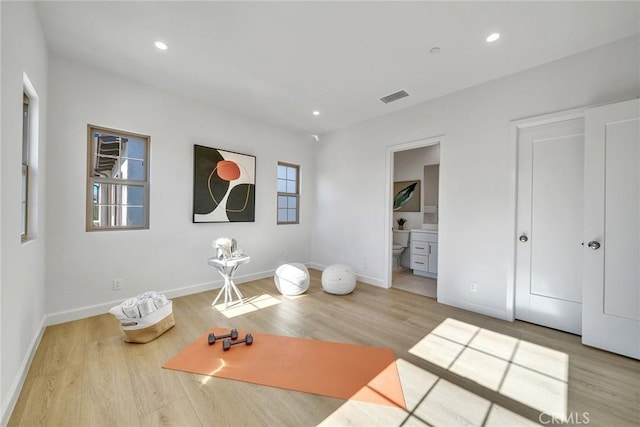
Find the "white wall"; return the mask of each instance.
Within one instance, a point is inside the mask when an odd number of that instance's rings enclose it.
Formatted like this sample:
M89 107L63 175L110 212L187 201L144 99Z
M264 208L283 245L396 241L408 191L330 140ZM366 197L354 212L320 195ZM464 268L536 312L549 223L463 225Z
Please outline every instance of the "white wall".
M2 201L1 214L0 261L1 265L0 284L0 392L1 403L0 422L4 423L15 401L28 367L29 358L39 338L45 314L45 182L44 158L46 144L47 102L47 53L45 43L33 4L22 2L1 2L2 55L1 164L1 187ZM23 73L26 73L39 98L39 136L33 144L31 178L32 183L31 206L31 228L36 238L23 244L20 237L21 203L22 115Z
M2 332L2 306L3 302L2 295L2 248L1 239L3 227L2 226L2 214L3 206L2 199L0 196L0 423L4 421L5 407L5 397L3 377L2 360L2 343L1 338L4 334ZM3 120L2 109L2 104L1 100L4 99L2 95L3 93L2 89L3 85L2 78L2 64L3 60L1 52L3 51L2 46L2 9L3 11L2 3L0 3L0 189L2 189L2 150L3 142L2 125Z
M514 285L510 272L513 266L514 222L513 202L515 153L509 134L511 120L589 105L602 104L640 96L640 44L637 36L603 46L532 69L458 92L408 109L323 136L317 159L317 215L312 240L311 257L320 264L327 265L337 262L351 264L362 278L374 284L386 286L388 227L384 217L390 207L386 205L386 152L389 146L439 135L446 136L441 146L440 183L439 265L438 291L439 301L499 317L510 318L507 290ZM470 280L478 283L478 292L468 292Z
M237 271L239 280L267 276L285 260L308 262L314 183L313 144L308 136L290 133L163 92L149 86L52 55L50 62L49 94L50 98L49 142L47 187L49 198L47 261L47 312L52 322L103 312L109 306L146 290L159 290L171 296L195 292L221 285L220 275L205 261L214 254L211 243L217 237L234 237L252 260ZM151 135L150 190L150 230L136 231L85 232L85 216L87 123ZM256 156L256 221L252 223L192 224L193 152L194 143ZM279 160L301 165L302 176L301 219L299 225L276 225L276 165ZM112 291L113 278L123 278L123 291Z
M2 360L2 342L1 337L3 336L2 321L2 307L3 303L2 294L2 248L1 239L3 227L2 226L2 214L3 206L2 199L0 196L0 423L4 422L5 406L5 397L3 377ZM3 85L2 78L2 64L3 60L1 52L3 51L2 46L2 13L3 7L0 1L0 189L2 189L2 150L3 142L2 125L3 120L2 109L3 108L1 100L4 99L2 95L3 93L2 89Z

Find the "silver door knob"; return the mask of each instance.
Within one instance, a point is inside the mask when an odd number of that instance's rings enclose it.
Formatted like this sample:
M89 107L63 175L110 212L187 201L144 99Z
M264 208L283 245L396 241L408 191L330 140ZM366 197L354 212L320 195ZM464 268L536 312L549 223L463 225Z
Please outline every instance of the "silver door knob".
M524 234L523 234L519 237L519 241L524 243L528 241L528 237Z
M594 250L596 250L600 248L600 243L596 241L591 241L588 243L588 247Z

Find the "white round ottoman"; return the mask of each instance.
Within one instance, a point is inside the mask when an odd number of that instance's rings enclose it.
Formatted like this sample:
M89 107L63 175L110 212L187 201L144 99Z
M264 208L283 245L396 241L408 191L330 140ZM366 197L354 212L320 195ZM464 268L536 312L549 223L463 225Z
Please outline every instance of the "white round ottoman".
M274 281L277 288L283 295L289 296L293 296L301 294L307 291L310 283L309 274L306 266L300 263L282 264L276 271L274 277Z
M356 276L353 270L350 266L339 264L335 264L328 267L323 271L321 280L324 291L331 294L344 295L353 292L356 286Z

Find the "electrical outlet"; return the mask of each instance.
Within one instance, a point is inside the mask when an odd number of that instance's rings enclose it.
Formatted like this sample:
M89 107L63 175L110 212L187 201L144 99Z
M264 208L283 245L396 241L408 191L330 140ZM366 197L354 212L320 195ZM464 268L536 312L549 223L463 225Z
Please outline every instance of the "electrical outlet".
M475 282L471 282L469 283L470 287L470 291L473 292L477 292L477 283Z
M115 291L122 290L122 285L123 279L113 279L112 283L113 285L113 290Z

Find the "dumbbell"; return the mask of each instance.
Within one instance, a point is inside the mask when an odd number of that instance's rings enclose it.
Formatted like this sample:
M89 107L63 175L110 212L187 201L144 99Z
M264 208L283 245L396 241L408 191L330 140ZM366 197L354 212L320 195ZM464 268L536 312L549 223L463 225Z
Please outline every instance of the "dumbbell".
M233 345L244 343L248 346L253 344L253 338L252 334L247 334L245 338L241 340L239 340L232 342L228 339L223 340L223 349L224 351L228 351L231 347Z
M226 338L230 338L235 341L238 337L238 332L235 328L231 330L229 334L227 334L216 336L213 332L209 334L208 339L208 344L210 345L214 344L216 340Z

